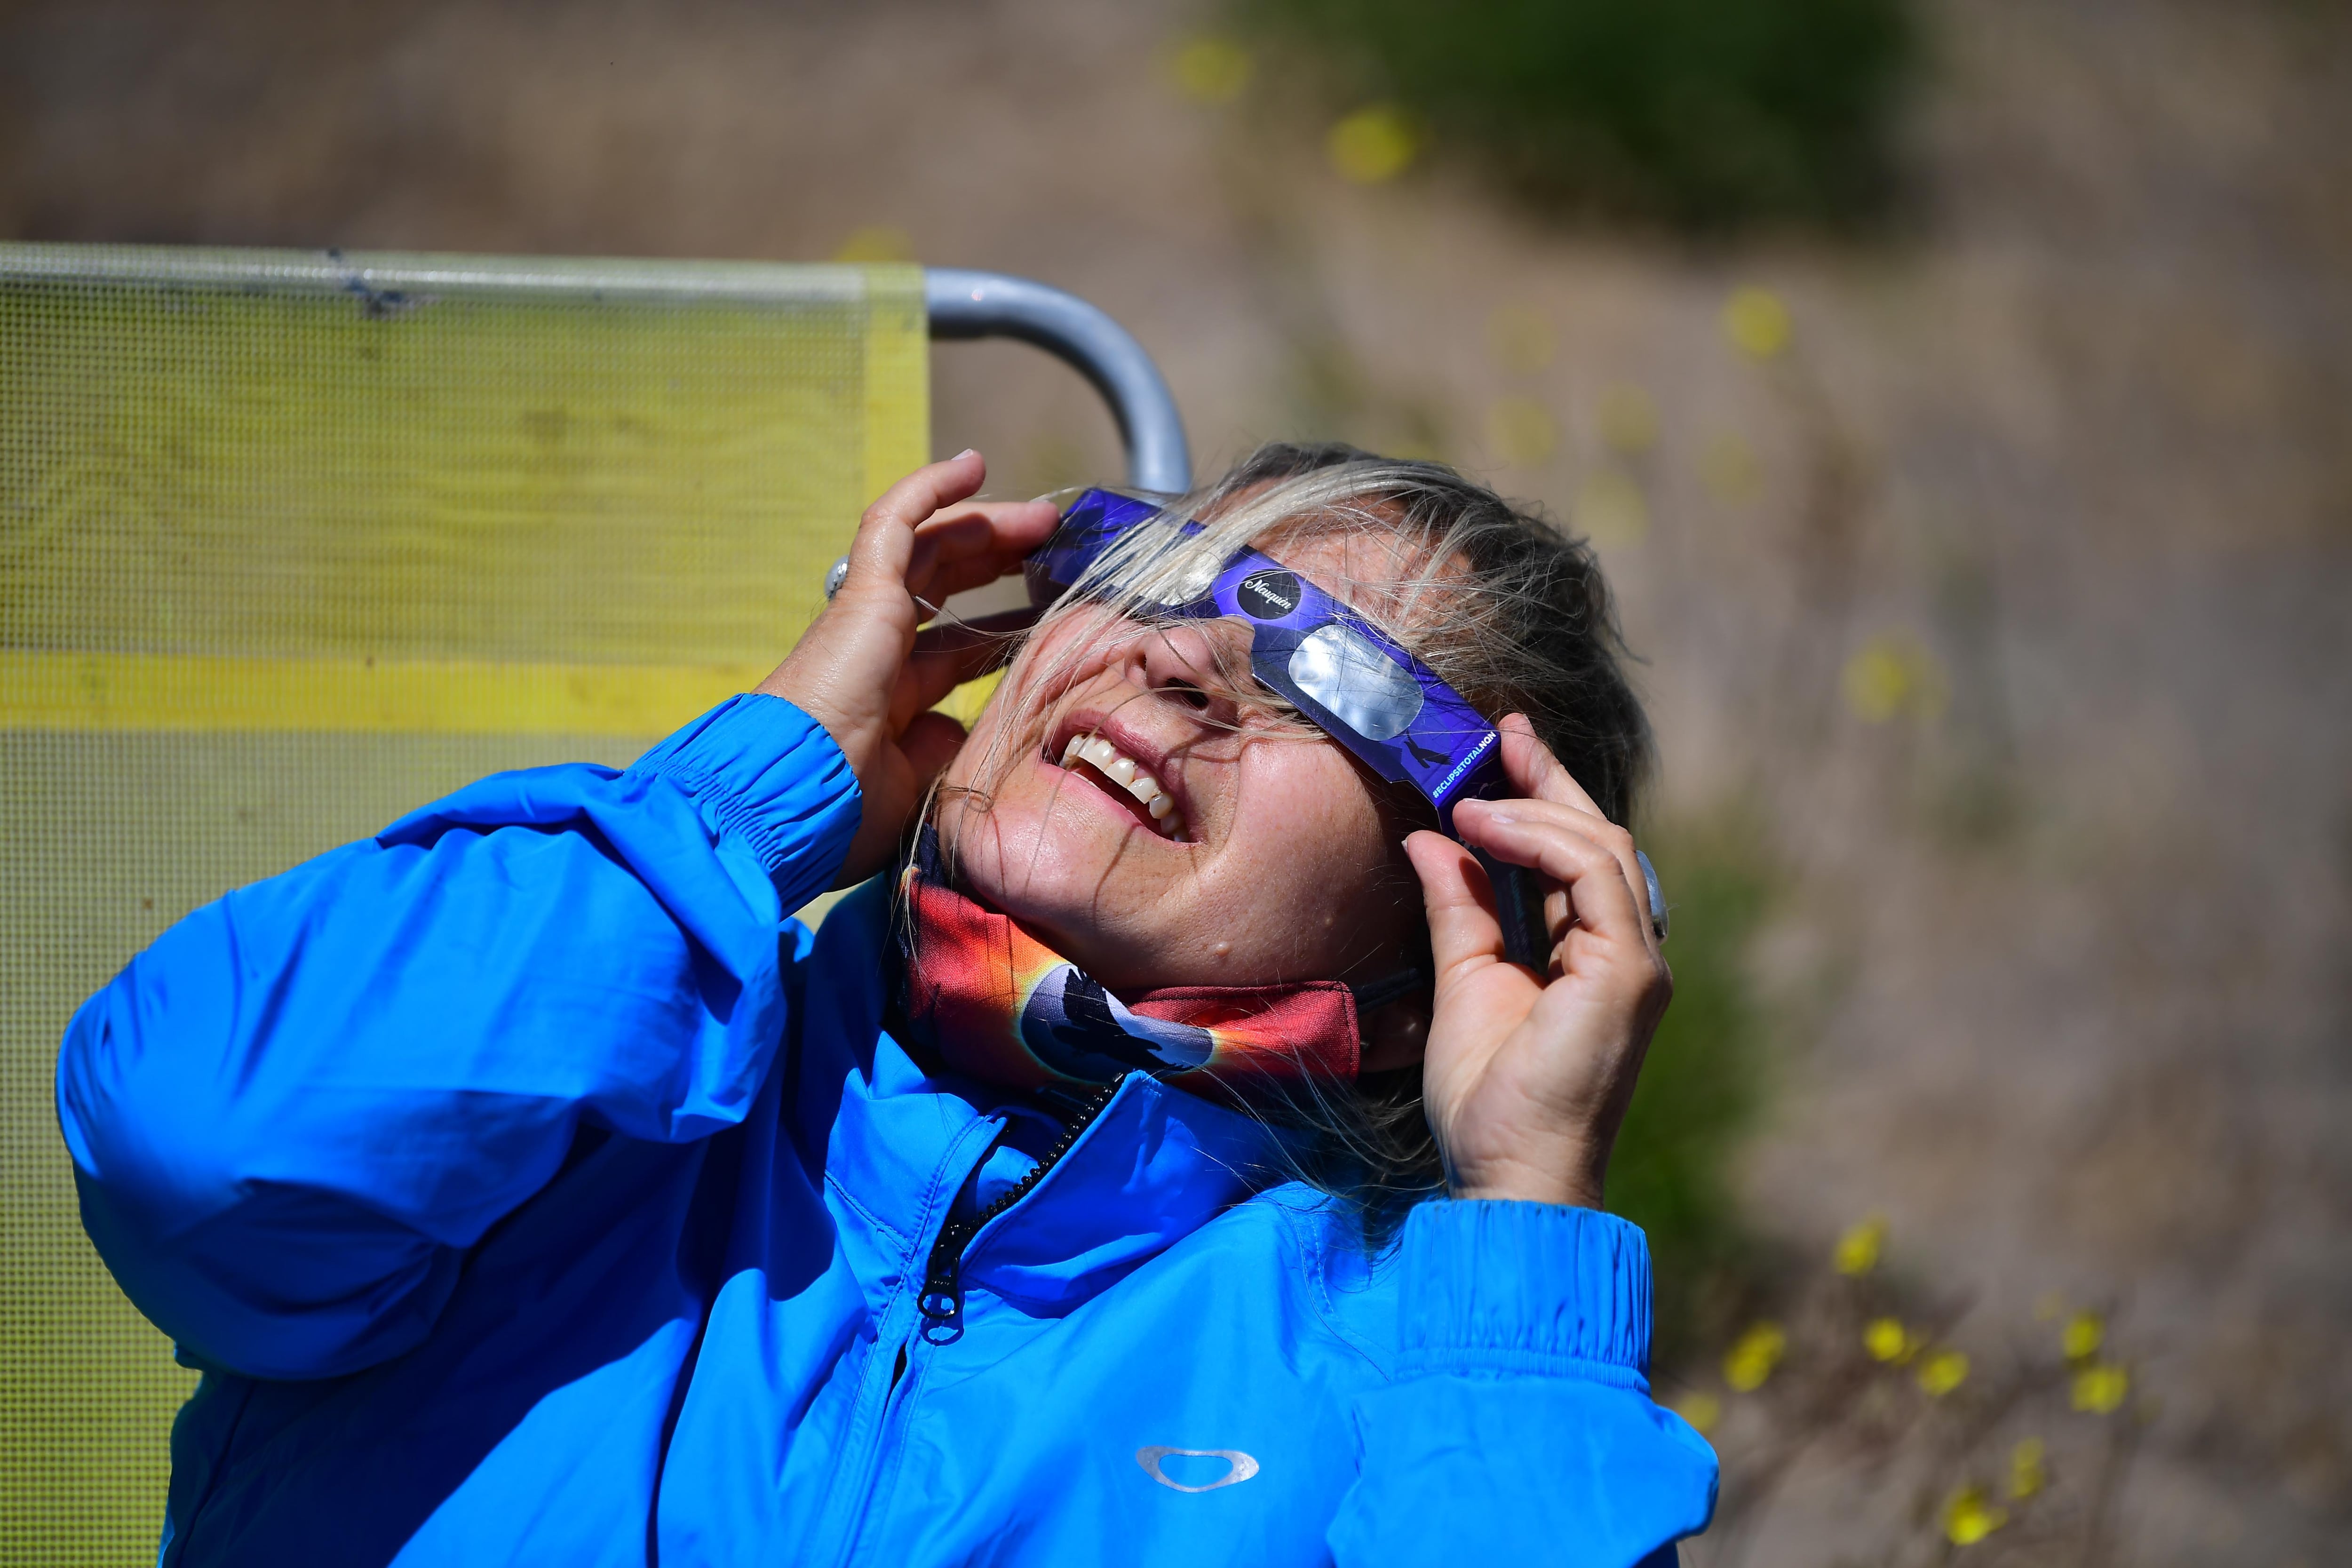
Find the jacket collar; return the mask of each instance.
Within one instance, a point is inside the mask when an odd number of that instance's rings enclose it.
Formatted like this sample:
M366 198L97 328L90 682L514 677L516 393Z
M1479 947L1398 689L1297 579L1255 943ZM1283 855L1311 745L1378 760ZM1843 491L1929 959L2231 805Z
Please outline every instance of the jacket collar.
M1098 1292L1277 1177L1278 1142L1264 1123L1139 1074L1129 1074L1108 1106L1023 1200L980 1232L965 1251L964 1279L1003 1297L1041 1308L1065 1308Z
M1003 1126L1013 1095L962 1077L926 1071L882 1026L890 898L879 879L860 887L829 911L803 965L798 1068L792 1116L803 1151L824 1150L824 1174L887 1239L887 1247L917 1273L950 1202ZM1244 1198L1281 1178L1281 1140L1259 1120L1133 1073L1068 1151L1021 1201L982 1230L965 1248L964 1281L1037 1308L1066 1308L1100 1291Z

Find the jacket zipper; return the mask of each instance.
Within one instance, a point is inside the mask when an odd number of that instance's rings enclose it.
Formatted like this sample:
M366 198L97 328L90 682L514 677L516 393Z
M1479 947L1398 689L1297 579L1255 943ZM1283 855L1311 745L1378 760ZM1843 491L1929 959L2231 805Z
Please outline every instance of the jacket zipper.
M1021 1180L983 1208L966 1215L951 1215L942 1225L928 1258L919 1306L922 1320L920 1331L925 1340L940 1343L961 1335L961 1268L965 1248L982 1228L1034 1190L1108 1105L1125 1080L1125 1075L1102 1085L1076 1106L1066 1121L1064 1131Z
M1068 1152L1087 1128L1103 1113L1125 1079L1121 1079L1091 1089L1083 1096L1041 1089L1037 1098L1058 1107L1066 1129L1029 1173L984 1210L960 1220L950 1212L928 1256L922 1289L915 1301L919 1320L914 1331L929 1345L943 1345L961 1338L962 1307L961 1272L963 1250L987 1224L1024 1197ZM861 1501L847 1502L853 1492L835 1488L847 1518L830 1509L826 1517L840 1531L837 1548L827 1556L838 1565L853 1561L871 1510L872 1496L886 1461L892 1409L899 1402L901 1386L916 1365L894 1368L871 1431L856 1444L862 1456L853 1466L845 1462L840 1474L863 1473L863 1483L854 1489ZM899 1355L904 1356L912 1339L900 1341Z

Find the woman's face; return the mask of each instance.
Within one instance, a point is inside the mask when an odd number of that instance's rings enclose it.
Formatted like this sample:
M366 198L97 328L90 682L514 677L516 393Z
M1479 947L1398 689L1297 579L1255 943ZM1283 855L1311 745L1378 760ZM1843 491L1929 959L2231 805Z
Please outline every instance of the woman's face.
M1067 615L1034 640L1005 680L1008 694L1025 683L1045 714L1043 742L1016 749L1001 780L977 776L1000 725L1021 721L1007 701L992 702L944 779L939 817L942 839L967 887L1115 991L1188 984L1244 984L1384 975L1420 917L1420 891L1400 846L1407 828L1338 744L1233 694L1232 671L1247 672L1247 630L1227 620L1150 628L1102 609ZM1354 536L1302 539L1267 552L1318 582L1361 582L1394 566L1382 542Z

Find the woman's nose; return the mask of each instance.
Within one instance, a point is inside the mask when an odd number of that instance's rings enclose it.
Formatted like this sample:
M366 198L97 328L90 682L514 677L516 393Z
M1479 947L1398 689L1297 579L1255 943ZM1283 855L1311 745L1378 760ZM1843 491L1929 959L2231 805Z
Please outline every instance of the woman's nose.
M1171 699L1194 712L1210 712L1230 723L1235 718L1236 698L1246 691L1251 679L1245 631L1222 623L1155 628L1137 639L1124 651L1122 674L1131 685Z

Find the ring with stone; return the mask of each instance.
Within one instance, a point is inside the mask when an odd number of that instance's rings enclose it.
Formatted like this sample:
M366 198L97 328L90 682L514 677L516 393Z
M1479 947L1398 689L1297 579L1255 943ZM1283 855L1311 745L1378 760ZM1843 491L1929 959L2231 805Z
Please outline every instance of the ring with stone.
M1645 880L1650 921L1655 937L1662 942L1667 938L1670 923L1669 911L1655 868L1645 853L1636 850L1636 859Z

